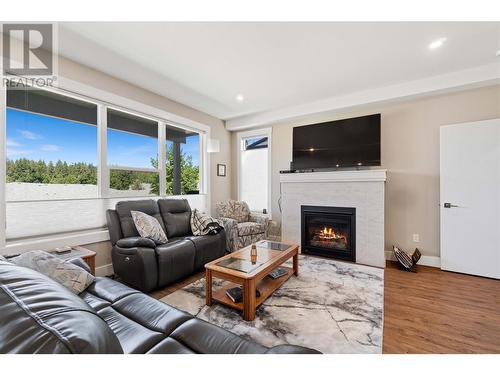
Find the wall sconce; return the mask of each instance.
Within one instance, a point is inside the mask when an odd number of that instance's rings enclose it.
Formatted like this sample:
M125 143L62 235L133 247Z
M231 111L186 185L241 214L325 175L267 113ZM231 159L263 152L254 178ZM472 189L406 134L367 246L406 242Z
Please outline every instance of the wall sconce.
M218 139L208 138L207 141L207 152L210 153L216 153L220 152L220 142Z

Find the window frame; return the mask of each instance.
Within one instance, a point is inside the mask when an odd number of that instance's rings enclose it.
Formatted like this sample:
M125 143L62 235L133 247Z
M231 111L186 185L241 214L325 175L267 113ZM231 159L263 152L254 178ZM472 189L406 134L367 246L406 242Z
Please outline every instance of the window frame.
M159 195L146 195L120 196L119 198L134 198L149 197L156 198L174 196L166 194L166 130L168 126L197 133L199 137L199 184L200 188L199 195L208 195L208 185L209 167L208 156L205 155L206 141L210 132L210 128L202 129L185 125L152 115L147 114L121 106L59 88L51 87L36 88L42 90L97 105L97 187L98 193L96 197L90 198L78 198L42 199L34 200L42 202L50 201L54 202L59 201L103 199L114 199L118 197L110 196L110 176L111 170L120 170L159 173ZM148 168L132 167L121 165L114 166L108 165L107 136L107 109L123 112L138 117L157 122L158 126L158 136L157 140L158 152L158 168ZM0 225L5 222L6 203L14 203L6 200L5 192L6 182L6 132L7 126L6 117L7 103L7 90L2 88L0 96L0 109L1 115L0 123L2 134L0 145L1 154L0 161L1 165L0 174L0 200L2 207L0 214ZM209 198L206 205L210 209ZM0 237L0 247L2 243L2 237ZM14 201L18 202L29 202L27 201Z
M241 190L242 186L241 177L242 179L241 170L241 152L245 149L244 143L246 138L263 136L268 138L268 178L267 201L267 216L272 217L272 203L271 199L272 187L272 127L262 128L254 130L244 131L237 133L236 151L237 157L237 194L238 200L241 200ZM251 210L254 213L262 214L263 212Z

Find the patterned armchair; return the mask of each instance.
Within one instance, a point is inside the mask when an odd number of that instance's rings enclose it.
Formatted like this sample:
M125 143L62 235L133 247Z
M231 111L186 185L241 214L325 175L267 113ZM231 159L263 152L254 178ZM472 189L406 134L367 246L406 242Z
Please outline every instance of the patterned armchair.
M242 201L228 200L216 204L217 217L223 221L226 233L227 249L231 252L235 251L256 242L267 238L269 223L269 218L264 215L251 213L247 203Z

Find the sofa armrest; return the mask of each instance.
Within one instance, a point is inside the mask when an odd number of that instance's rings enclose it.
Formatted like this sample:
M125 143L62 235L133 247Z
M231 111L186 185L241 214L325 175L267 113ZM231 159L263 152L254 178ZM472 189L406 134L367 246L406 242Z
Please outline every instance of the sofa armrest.
M108 231L109 231L110 239L112 245L115 245L118 240L123 237L121 226L118 214L117 214L116 210L110 209L109 208L106 212L106 216Z
M237 227L238 222L234 219L222 217L219 217L219 220L221 220L223 224L225 232L226 232L226 249L230 252L232 252L236 250L237 238L238 234Z
M264 353L267 354L322 354L322 353L316 350L304 347L294 345L284 344L282 345L278 345L269 349Z
M156 250L148 247L135 247L125 248L115 245L112 249L112 258L114 273L118 276L127 284L144 292L149 292L157 287L158 279L158 270Z
M156 246L154 241L148 238L142 237L126 237L128 238L123 238L118 240L116 243L117 246L121 248L145 247L154 249Z
M250 213L249 217L249 221L251 222L255 222L261 224L263 224L265 227L265 232L267 238L270 221L270 219L268 215L256 213Z
M66 261L68 263L70 263L79 267L85 270L90 273L91 273L91 269L90 268L86 262L80 258L74 258Z

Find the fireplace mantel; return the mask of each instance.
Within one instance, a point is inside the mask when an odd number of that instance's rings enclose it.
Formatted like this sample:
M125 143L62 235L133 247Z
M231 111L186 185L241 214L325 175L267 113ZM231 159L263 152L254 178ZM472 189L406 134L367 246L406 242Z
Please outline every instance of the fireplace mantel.
M319 182L361 182L365 181L370 182L377 181L382 182L386 181L386 169L371 169L367 170L356 170L340 171L318 172L288 173L280 174L280 183L306 182L310 182L314 183Z
M384 238L384 193L386 177L386 170L381 169L359 170L280 174L281 190L281 213L282 241L292 243L301 243L301 206L324 206L356 208L356 262L363 264L381 267L385 267Z

